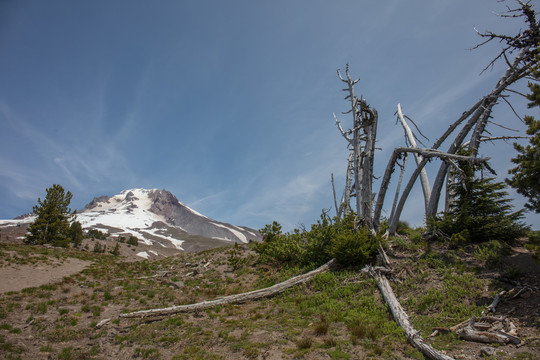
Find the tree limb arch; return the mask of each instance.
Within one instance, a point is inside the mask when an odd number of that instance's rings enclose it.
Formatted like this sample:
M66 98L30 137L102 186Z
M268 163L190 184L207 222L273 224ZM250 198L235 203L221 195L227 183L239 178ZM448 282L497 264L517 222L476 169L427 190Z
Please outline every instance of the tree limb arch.
M481 158L470 156L466 156L443 152L438 150L432 149L413 148L407 147L401 147L394 150L396 152L405 152L416 153L422 155L422 157L428 158L433 157L437 157L443 159L448 159L460 161L467 161L473 163L485 163L491 159L489 158Z

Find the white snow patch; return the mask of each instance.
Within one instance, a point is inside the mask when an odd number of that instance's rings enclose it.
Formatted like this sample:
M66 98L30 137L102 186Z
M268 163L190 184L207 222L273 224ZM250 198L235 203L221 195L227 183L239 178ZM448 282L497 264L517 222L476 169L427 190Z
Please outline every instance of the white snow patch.
M145 231L153 236L161 238L172 243L177 249L184 250L180 245L185 241L183 240L179 240L169 235L166 235L157 233L158 229L149 229L145 230Z
M154 251L155 250L150 250L148 251L156 256L159 256L158 252Z
M228 242L232 241L231 239L227 238L216 237L212 237L212 239L222 240L226 241L230 241Z
M150 258L150 256L147 252L143 251L144 252L140 252L135 255L138 256L139 256L143 258L148 259Z
M184 241L185 240L170 239L169 240L175 248L183 251L184 250L181 245Z
M124 190L119 194L112 197L108 203L101 203L102 207L99 210L95 209L91 209L78 214L77 219L83 227L95 227L99 224L108 227L125 229L124 231L139 238L145 245L152 245L153 243L150 239L146 239L142 231L141 226L150 227L154 222L159 221L165 222L165 219L161 216L145 210L151 207L152 201L148 195L155 190L136 189ZM133 198L129 200L125 199L129 192L133 192Z
M9 226L7 225L15 226L18 224L29 224L34 222L37 217L38 216L30 216L23 219L16 219L0 220L0 225L2 225Z
M214 225L228 230L234 234L238 239L244 243L246 243L248 242L246 236L240 232L236 230L221 224L215 223L211 223Z

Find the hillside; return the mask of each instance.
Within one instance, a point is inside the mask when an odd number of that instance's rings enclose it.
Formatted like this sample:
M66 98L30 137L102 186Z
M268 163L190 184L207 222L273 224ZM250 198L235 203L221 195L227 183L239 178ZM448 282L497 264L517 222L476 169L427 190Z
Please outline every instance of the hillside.
M311 281L272 298L238 305L228 305L193 313L172 315L162 319L118 319L118 315L130 311L193 303L266 287L308 270L297 268L280 268L257 262L257 256L248 245L222 248L195 253L180 253L163 259L134 261L121 257L78 250L9 244L4 239L0 245L0 273L18 268L19 273L43 273L74 261L89 264L85 269L43 285L2 293L0 299L0 349L2 358L117 359L147 358L152 359L270 359L293 358L320 359L421 359L422 355L408 343L401 329L395 324L372 279L355 269L341 269L318 275ZM498 292L518 288L518 284L527 284L530 288L517 297L503 296L495 314L507 316L517 327L523 345L489 346L497 359L536 359L540 351L539 285L540 269L532 261L526 248L518 244L496 270L484 270L484 263L474 247L457 250L438 248L426 254L421 244L397 237L389 246L393 271L392 286L415 326L425 339L437 327L451 327L474 315L478 316ZM484 345L461 340L453 333L437 335L429 340L432 345L457 359L475 359ZM107 317L115 320L97 330L96 324Z

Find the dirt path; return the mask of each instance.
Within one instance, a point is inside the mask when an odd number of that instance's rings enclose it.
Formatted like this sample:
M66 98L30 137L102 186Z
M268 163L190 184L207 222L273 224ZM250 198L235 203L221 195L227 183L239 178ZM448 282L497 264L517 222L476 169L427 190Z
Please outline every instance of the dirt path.
M0 268L0 293L4 293L10 291L18 291L30 287L35 287L62 280L65 276L69 276L78 273L91 264L92 262L71 258L59 265L54 266L50 265L40 265L36 266L28 265L21 265L14 268L10 267L4 267Z

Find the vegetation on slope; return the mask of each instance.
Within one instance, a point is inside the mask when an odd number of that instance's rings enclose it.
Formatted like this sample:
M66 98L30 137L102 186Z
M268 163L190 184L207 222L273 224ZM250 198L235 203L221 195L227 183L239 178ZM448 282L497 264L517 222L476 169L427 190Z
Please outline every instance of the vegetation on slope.
M25 259L34 259L35 267L47 265L47 259L77 257L93 261L93 265L79 274L67 277L60 282L3 294L0 298L0 352L5 359L49 356L62 359L146 358L151 359L192 359L263 358L272 356L284 358L383 359L422 359L421 354L409 345L402 331L394 322L372 279L351 267L318 275L311 281L272 298L244 304L223 306L190 314L179 314L155 320L117 319L118 314L137 310L192 303L269 286L304 272L313 265L313 261L268 261L249 246L237 246L198 253L186 253L156 261L125 262L119 257L69 249L16 245L0 245L3 267L28 265ZM400 231L405 234L389 240L394 275L392 285L415 326L426 337L436 327L452 326L480 312L506 284L497 276L484 272L485 261L477 254L479 246L471 245L451 250L436 245L427 253L419 231L402 224ZM498 347L499 359L532 358L540 349L538 340L540 320L522 299L503 301L501 308L519 307L512 315L518 317L526 345L518 349L511 347ZM477 353L479 345L464 342L451 333L432 338L433 346L457 357L463 351ZM521 281L524 274L515 269L503 275ZM317 234L336 226L334 222L324 226L314 226ZM100 330L95 325L104 318L116 318Z

